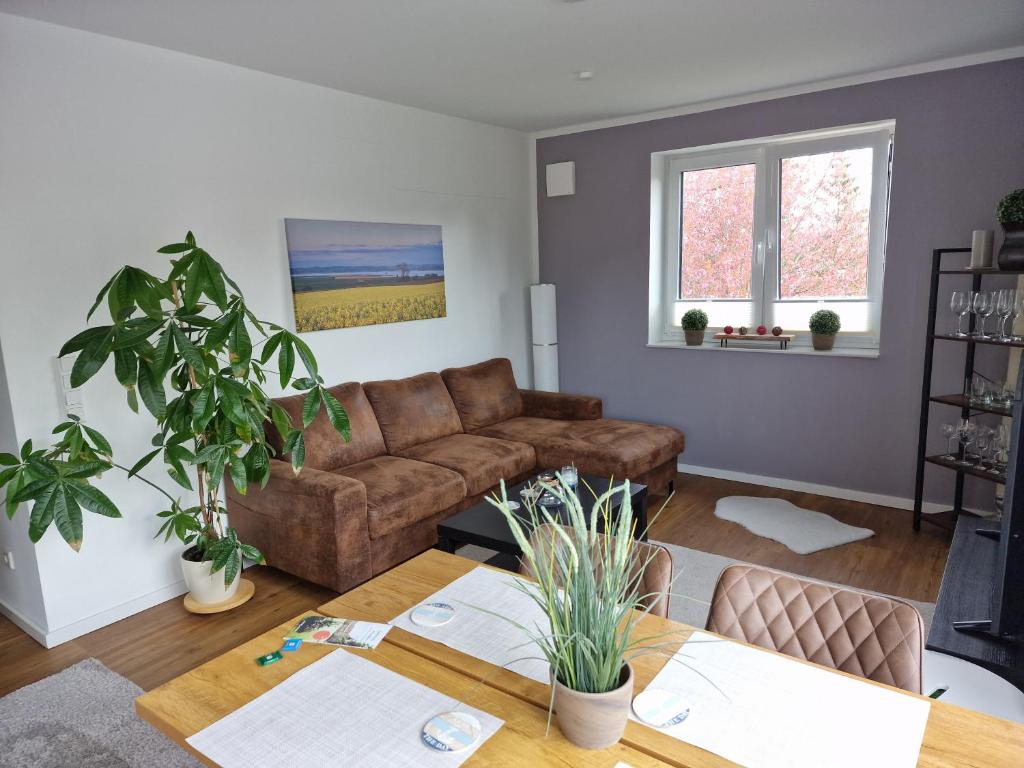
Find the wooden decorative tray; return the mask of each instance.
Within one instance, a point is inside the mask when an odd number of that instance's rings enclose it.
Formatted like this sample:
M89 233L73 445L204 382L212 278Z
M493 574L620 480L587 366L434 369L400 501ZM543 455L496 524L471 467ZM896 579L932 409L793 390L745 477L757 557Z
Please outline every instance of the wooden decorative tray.
M789 343L795 339L795 334L790 334L784 333L777 336L770 334L761 335L755 334L744 334L734 333L730 334L722 333L716 333L713 338L719 341L721 347L727 347L729 341L775 342L780 344L780 349L786 349Z

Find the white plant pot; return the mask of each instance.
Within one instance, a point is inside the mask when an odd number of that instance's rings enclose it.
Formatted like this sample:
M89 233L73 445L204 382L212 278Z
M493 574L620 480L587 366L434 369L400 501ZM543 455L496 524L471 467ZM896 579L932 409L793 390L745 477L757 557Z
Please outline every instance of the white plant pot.
M209 572L212 565L211 561L195 562L181 558L182 571L193 600L198 603L206 605L221 603L232 598L238 589L240 578L240 571L229 585L225 587L223 570L213 573Z

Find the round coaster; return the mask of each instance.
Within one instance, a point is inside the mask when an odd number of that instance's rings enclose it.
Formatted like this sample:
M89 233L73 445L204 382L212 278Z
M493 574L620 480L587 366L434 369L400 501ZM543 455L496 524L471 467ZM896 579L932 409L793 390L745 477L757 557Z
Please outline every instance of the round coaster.
M422 727L421 738L424 744L430 748L442 752L457 752L468 748L476 743L480 736L482 728L480 723L476 717L464 712L446 712L433 717Z
M680 723L687 719L690 711L685 705L682 699L678 694L662 689L648 689L634 697L632 707L636 716L644 723L659 728L666 728Z
M451 621L455 613L455 608L448 604L439 602L423 604L415 608L410 615L410 620L415 624L426 627L436 627L444 625Z

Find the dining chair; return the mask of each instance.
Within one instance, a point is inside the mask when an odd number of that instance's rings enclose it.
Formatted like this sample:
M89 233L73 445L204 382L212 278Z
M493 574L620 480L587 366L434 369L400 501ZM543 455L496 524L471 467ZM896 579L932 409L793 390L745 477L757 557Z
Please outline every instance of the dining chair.
M671 555L665 547L652 543L637 540L634 545L633 556L633 578L641 577L638 586L639 601L648 613L661 617L668 617L669 593L673 577L673 568ZM559 540L551 530L552 523L544 523L536 528L531 535L530 542L535 551L549 551L554 541ZM527 563L521 562L520 573L531 578L535 578ZM642 574L638 573L646 562L646 567ZM605 534L597 534L603 538Z
M789 574L751 565L731 565L721 572L714 592L706 629L715 633L917 693L921 692L924 631L921 616L913 606L903 601L793 576Z

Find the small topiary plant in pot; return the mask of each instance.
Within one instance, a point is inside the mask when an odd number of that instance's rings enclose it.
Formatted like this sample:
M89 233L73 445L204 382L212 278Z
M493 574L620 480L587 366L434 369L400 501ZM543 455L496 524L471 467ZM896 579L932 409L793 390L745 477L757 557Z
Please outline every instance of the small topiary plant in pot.
M812 345L815 350L825 351L833 348L835 337L841 327L840 319L837 313L831 310L823 309L813 313L809 320L809 328L812 334Z
M704 343L704 333L708 324L708 316L703 310L697 309L690 309L682 316L682 325L687 346L698 346Z
M1005 196L999 203L997 207L997 216L1004 230L1004 241L997 257L997 263L1001 269L1012 270L1024 269L1024 187L1014 191Z

